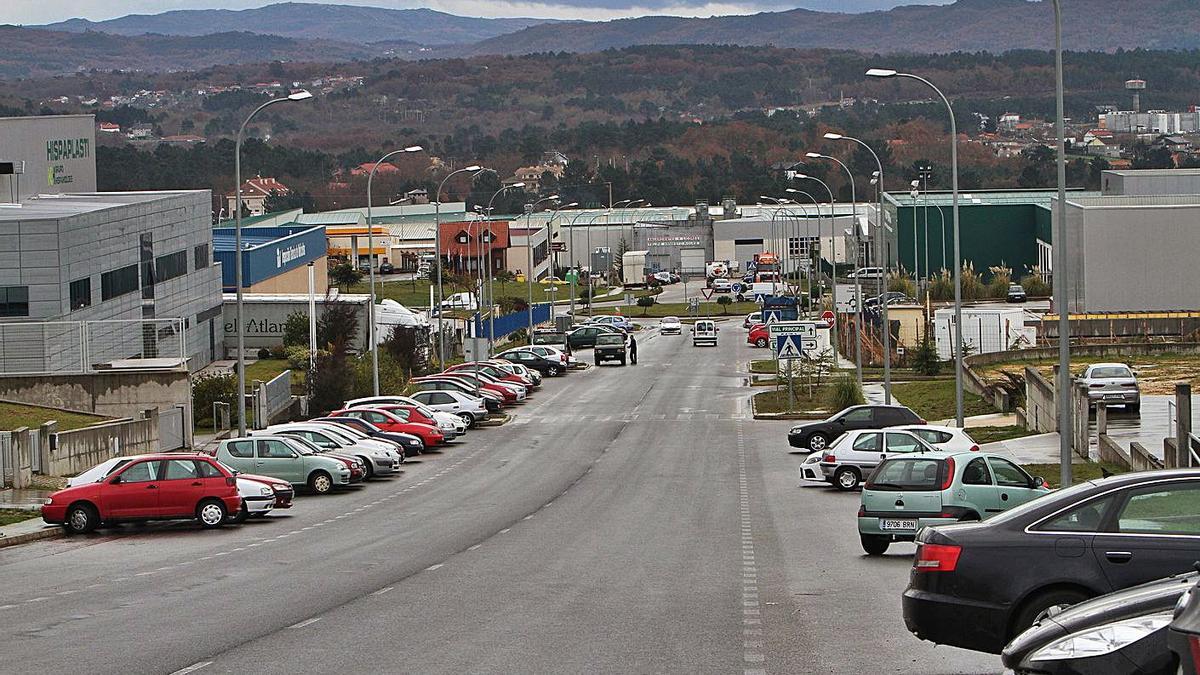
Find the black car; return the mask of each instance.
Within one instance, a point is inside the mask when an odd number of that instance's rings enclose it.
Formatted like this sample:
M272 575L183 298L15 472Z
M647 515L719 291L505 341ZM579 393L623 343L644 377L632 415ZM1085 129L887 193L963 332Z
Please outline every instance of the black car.
M1128 673L1176 675L1175 658L1168 648L1168 629L1174 609L1182 596L1194 586L1200 574L1193 572L1154 581L1098 597L1061 610L1051 609L1030 628L1018 636L1003 649L1002 656L1004 665L1019 675L1046 674L1071 674L1118 675Z
M1006 297L1007 302L1012 303L1023 303L1027 301L1027 294L1023 287L1019 284L1010 284Z
M1031 501L980 523L948 525L922 529L917 536L918 547L902 607L907 628L923 640L997 654L1007 642L1033 624L1043 611L1190 570L1200 551L1200 469L1140 472L1087 481Z
M411 434L385 431L368 421L352 417L321 417L311 421L318 422L335 423L356 429L373 438L390 441L404 448L404 457L412 457L421 454L423 443L419 437Z
M391 274L395 272L394 266L389 262L384 262L379 265L378 270L380 274Z
M891 426L927 423L907 407L899 405L861 405L847 408L825 420L804 423L791 428L788 435L788 440L791 447L802 448L815 452L823 450L835 439L847 431L859 429L877 429Z
M1185 597L1177 608L1174 618L1169 627L1168 644L1178 663L1177 672L1183 675L1200 675L1200 582Z
M564 374L566 370L561 361L549 359L531 351L518 349L502 353L497 357L521 365L549 377L556 377Z
M624 335L607 334L598 336L594 348L594 362L598 367L603 361L610 360L617 360L623 367L627 362L627 341Z

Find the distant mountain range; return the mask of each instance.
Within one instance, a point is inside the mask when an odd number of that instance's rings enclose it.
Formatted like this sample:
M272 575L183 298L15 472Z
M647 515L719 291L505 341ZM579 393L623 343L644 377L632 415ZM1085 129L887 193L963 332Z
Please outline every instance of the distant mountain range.
M341 5L282 3L249 10L182 10L153 15L135 15L99 22L76 19L37 28L3 27L0 36L0 77L44 75L91 68L165 70L277 60L339 61L390 56L421 58L561 52L589 52L640 45L699 44L851 49L874 53L932 53L1052 48L1053 10L1049 0L959 0L949 5L916 5L856 14L798 9L741 16L694 18L655 16L599 22L459 17L427 9L398 10ZM1186 0L1063 0L1066 48L1079 51L1114 51L1118 49L1200 49L1200 1Z
M241 31L303 39L321 39L360 44L399 40L428 45L465 44L474 43L549 21L545 19L519 18L492 19L457 16L429 9L391 9L342 5L286 2L245 10L179 10L150 15L131 15L99 22L77 19L41 26L49 30L75 32L94 31L130 36L147 34L192 36Z

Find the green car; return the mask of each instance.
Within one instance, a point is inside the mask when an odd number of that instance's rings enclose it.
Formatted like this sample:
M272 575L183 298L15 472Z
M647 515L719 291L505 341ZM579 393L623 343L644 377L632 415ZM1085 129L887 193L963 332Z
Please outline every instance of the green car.
M342 460L314 452L295 439L282 436L257 436L253 438L235 438L221 441L215 452L215 457L222 463L240 472L258 474L285 480L297 486L307 486L316 494L325 494L337 486L344 486L350 484L350 470Z
M941 453L919 453L884 460L871 475L863 489L858 517L858 528L863 549L870 555L882 555L893 541L913 541L922 527L981 520L1029 501L1050 491L1042 477L1032 477L1019 466L1008 459L994 454L975 452L945 452Z

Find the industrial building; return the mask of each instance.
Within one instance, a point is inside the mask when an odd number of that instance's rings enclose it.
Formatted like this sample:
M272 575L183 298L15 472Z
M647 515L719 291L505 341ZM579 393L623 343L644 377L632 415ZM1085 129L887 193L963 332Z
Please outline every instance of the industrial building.
M311 262L316 293L324 295L328 287L328 275L325 228L321 226L292 225L288 226L264 226L244 227L242 233L243 293L270 294L307 293L309 289L309 266ZM235 228L214 228L213 233L213 251L215 260L221 264L223 291L230 292L236 291L235 248Z
M95 156L95 123L93 115L57 115L48 116L0 118L0 201L18 202L27 197L43 194L88 193L97 191Z

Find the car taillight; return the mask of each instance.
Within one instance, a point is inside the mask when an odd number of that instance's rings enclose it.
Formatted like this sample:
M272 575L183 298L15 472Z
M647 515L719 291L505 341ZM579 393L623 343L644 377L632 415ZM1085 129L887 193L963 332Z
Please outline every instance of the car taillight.
M977 445L972 445L969 450L971 452L976 452L980 451L980 447Z
M945 458L945 466L943 478L941 483L940 490L945 490L949 489L953 481L955 470L955 464L953 458Z
M1200 636L1193 635L1188 637L1188 642L1195 675L1200 675Z
M828 463L832 463L836 462L836 456L832 454L828 454L830 455L825 455L822 459L822 461Z
M236 478L232 476L227 476L225 480L227 486L236 486Z
M934 544L922 544L919 548L914 563L914 567L917 572L954 572L961 553L961 546Z
M858 517L866 517L866 512L865 505L860 505L860 508L858 512Z

